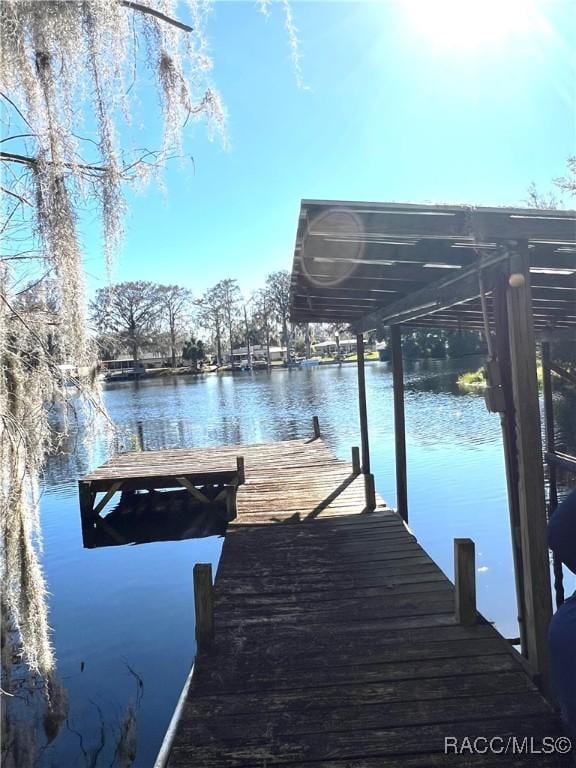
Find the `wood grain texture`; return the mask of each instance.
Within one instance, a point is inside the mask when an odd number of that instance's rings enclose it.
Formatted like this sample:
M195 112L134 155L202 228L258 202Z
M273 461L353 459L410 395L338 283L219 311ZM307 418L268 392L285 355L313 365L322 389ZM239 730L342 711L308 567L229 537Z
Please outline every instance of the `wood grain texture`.
M169 762L169 768L291 765L335 768L431 768L437 766L502 766L493 755L444 755L444 736L539 736L559 733L555 718L508 644L481 615L471 627L456 622L454 587L400 518L377 497L376 511L366 511L363 476L351 464L335 459L321 439L241 448L246 462L246 483L237 489L238 517L228 527L214 587L214 642L197 655L191 687L179 723ZM568 766L559 755L507 756L505 766ZM237 455L237 446L226 454Z

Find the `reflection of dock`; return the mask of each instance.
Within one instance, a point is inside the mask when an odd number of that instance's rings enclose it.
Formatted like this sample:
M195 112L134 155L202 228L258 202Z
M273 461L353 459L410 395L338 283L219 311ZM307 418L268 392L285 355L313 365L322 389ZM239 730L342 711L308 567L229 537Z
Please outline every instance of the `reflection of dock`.
M167 735L157 766L231 766L314 765L336 768L428 768L441 765L493 766L507 759L492 754L445 754L445 740L481 737L480 748L494 736L494 745L553 735L558 732L554 717L509 643L479 615L455 617L455 588L421 547L399 516L379 502L373 512L366 507L366 486L354 453L352 465L336 459L321 439L242 447L246 482L238 490L238 516L228 527L213 593L213 640L203 639L186 692ZM564 766L562 755L526 754L510 758L510 765ZM219 451L205 452L215 460ZM231 457L241 449L228 449Z

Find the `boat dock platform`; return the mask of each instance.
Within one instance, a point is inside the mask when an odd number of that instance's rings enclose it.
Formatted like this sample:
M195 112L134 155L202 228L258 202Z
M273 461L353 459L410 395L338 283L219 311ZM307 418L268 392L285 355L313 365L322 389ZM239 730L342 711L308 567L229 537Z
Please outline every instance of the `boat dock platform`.
M542 768L570 765L570 755L542 753L542 738L561 735L556 717L528 675L519 653L480 614L466 617L453 584L427 554L398 514L377 498L375 509L366 508L365 476L361 475L356 452L351 463L336 458L321 438L171 453L198 460L203 470L236 472L236 455L244 458L244 476L237 489L237 517L229 523L210 601L211 639L200 644L192 672L155 766L174 768L313 766L325 768L431 768L437 766L538 766Z

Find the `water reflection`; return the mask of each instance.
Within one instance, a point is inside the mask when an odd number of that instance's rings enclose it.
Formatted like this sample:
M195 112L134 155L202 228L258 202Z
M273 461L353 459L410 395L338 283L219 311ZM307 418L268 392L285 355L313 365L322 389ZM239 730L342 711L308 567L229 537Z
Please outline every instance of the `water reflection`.
M128 768L133 765L137 751L137 719L144 693L144 681L126 662L126 669L133 679L134 692L125 709L117 719L111 711L105 713L96 701L92 701L94 731L83 722L79 730L76 723L78 713L71 711L65 682L52 673L45 681L33 675L22 662L16 630L2 623L2 674L3 688L1 722L2 735L1 748L1 764L6 768L33 768L39 765L60 766L64 765L95 768L114 765L120 768ZM59 736L69 740L67 763L63 763L60 748L55 743ZM86 665L82 661L78 675L82 676Z
M10 702L10 718L26 726L24 741L35 754L33 764L46 768L90 765L109 766L120 756L144 768L152 765L195 652L191 569L196 562L210 562L216 572L223 532L211 530L215 517L205 518L197 510L145 509L150 499L115 508L105 518L125 540L145 546L117 546L101 530L96 547L84 549L78 510L77 479L105 461L115 450L151 450L279 440L311 436L311 415L318 414L323 436L338 456L349 459L350 446L359 444L355 365L343 365L229 376L179 377L105 385L103 398L118 431L113 441L104 433L70 434L62 452L48 459L40 513L44 536L44 568L50 591L50 611L60 683L65 690L67 716L57 730L58 718L44 720L43 703L31 711L23 701ZM499 417L487 412L481 395L460 392L456 387L457 373L479 367L481 359L406 363L406 412L410 522L420 541L448 575L452 574L453 538L468 536L476 541L479 608L509 637L517 634L506 490ZM371 455L378 491L393 506L395 502L392 384L388 363L373 363L366 370ZM576 453L576 404L574 395L556 393L557 449ZM52 730L49 745L43 722Z
M92 529L84 529L84 547L90 548L128 544L143 544L162 541L177 541L214 536L223 536L227 527L225 502L217 502L209 504L196 501L186 490L179 491L151 491L140 493L122 494L120 502L106 515L98 520L98 524Z

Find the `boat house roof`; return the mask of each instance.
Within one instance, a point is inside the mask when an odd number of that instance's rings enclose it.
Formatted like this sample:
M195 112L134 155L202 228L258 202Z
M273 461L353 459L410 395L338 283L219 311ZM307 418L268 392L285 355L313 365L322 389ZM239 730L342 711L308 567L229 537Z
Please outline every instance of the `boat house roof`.
M576 211L561 210L475 207L463 205L432 205L302 200L295 247L291 288L291 317L294 322L347 322L356 333L382 326L405 323L418 326L481 330L483 321L481 298L482 293L489 308L494 280L505 272L507 277L515 271L509 267L511 260L523 250L528 258L535 332L553 331L573 335L576 324Z

